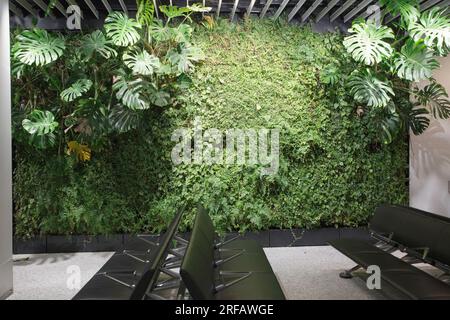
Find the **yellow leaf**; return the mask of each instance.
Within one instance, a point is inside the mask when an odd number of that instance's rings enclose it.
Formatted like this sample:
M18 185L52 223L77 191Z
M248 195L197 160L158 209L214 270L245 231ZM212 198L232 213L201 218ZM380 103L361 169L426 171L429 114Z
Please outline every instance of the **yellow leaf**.
M84 144L80 144L76 141L71 141L69 142L68 143L68 148L67 152L70 156L73 153L75 153L79 161L90 161L91 157L91 150L88 146Z

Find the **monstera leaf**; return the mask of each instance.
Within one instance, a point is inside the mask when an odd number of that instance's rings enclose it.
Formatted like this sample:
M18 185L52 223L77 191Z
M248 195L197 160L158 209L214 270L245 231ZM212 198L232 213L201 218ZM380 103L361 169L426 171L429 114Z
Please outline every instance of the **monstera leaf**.
M113 90L117 91L116 95L117 99L121 100L124 105L129 108L133 110L144 110L149 108L149 104L143 99L141 95L143 90L144 85L144 81L140 78L136 79L129 79L124 75L120 75L117 79L113 86Z
M142 111L136 110L132 110L128 108L124 108L121 106L115 106L111 111L109 118L110 123L112 127L116 130L121 133L127 132L140 126L142 119Z
M417 23L414 24L410 29L411 36L417 41L418 40L423 39L426 46L435 49L441 54L450 48L450 19L445 10L441 10L438 8L433 8L422 15Z
M433 52L429 50L427 46L424 45L422 41L415 42L410 40L401 48L401 53L395 60L395 68L399 77L411 81L418 81L430 78L432 76L433 70L439 68L439 64L434 58Z
M383 40L388 39L393 39L394 37L393 31L389 28L384 26L378 26L373 22L357 22L348 30L352 34L344 39L344 45L348 51L356 61L364 63L367 65L373 65L382 61L383 58L388 57L392 54L393 50L390 44Z
M31 30L25 30L16 37L17 41L14 45L12 49L15 58L23 64L30 65L43 66L55 61L62 56L65 49L65 42L63 37L50 35L47 31L40 29L35 29Z
M194 68L194 62L198 62L204 59L204 55L201 49L197 47L186 46L179 52L176 50L171 50L167 53L167 57L170 62L172 66L174 66L178 73L187 73Z
M30 135L29 143L40 149L43 149L49 146L53 146L56 141L56 137L54 133L59 124L55 120L54 115L49 111L34 110L30 114L27 119L22 120L22 125L25 131L27 131Z
M144 50L142 51L137 51L124 54L123 59L126 66L132 70L134 74L145 75L143 76L152 75L155 71L155 70L159 68L160 64L159 58L148 53L148 52Z
M385 118L381 121L382 137L383 142L386 144L392 143L392 142L397 135L401 126L401 123L400 118L398 114L395 109L396 108L388 108L387 114L386 114Z
M419 103L429 109L433 117L437 118L446 119L450 118L450 102L449 97L444 87L436 82L432 82L432 83L421 90L415 91L415 94Z
M188 13L192 11L188 8L186 7L180 7L163 5L159 7L160 10L167 18L172 19L179 17L183 17L186 16L187 12Z
M323 84L335 86L340 80L341 78L341 73L339 69L336 65L331 65L322 70L320 76L321 81Z
M419 0L380 0L380 5L385 7L385 10L395 17L399 15L402 22L404 26L408 27L409 26L417 21L420 15L419 6Z
M106 59L117 56L117 53L115 49L111 47L112 42L106 38L102 31L97 30L92 33L84 36L82 41L81 46L83 52L86 57L91 58L96 52Z
M136 44L140 39L140 35L138 31L142 26L135 20L126 16L126 15L120 12L113 12L106 18L104 26L107 34L107 37L111 39L113 43L117 46L125 47Z
M78 80L74 83L68 88L61 92L60 96L63 101L67 102L71 102L80 97L85 93L89 91L93 84L91 80L87 79L81 79L79 80Z
M371 70L367 69L367 70L353 74L350 78L349 83L351 93L357 101L364 103L372 107L386 107L391 100L392 96L395 96L394 92L389 83L385 81L379 79L373 74Z
M27 132L32 135L45 135L53 132L58 127L58 123L55 122L55 118L53 114L49 111L33 110L28 117L28 118L23 120L22 125Z
M68 142L68 147L67 154L72 155L70 154L75 154L78 160L83 162L88 161L90 161L91 157L91 149L85 144L81 144L76 141L72 141Z

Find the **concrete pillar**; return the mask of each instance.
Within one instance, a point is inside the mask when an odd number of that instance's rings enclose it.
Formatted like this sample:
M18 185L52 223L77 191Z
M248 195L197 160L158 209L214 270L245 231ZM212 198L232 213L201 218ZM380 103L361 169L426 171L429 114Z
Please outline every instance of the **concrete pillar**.
M12 263L12 157L11 134L11 89L10 66L10 38L9 15L9 5L8 0L0 0L0 299L8 296L12 291L13 286Z

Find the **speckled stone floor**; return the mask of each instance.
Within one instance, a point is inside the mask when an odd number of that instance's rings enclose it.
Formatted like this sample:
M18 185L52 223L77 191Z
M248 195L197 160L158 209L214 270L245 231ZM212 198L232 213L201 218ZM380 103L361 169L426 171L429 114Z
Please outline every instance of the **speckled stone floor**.
M365 282L358 278L348 280L339 278L339 272L353 266L353 262L329 246L318 247L266 248L265 252L283 288L288 299L340 299L365 300L384 299L380 292L367 289ZM113 253L99 253L48 254L30 255L21 255L13 257L17 260L14 265L14 293L8 299L56 299L60 300L71 299L77 292L79 287L83 286L109 258ZM80 276L79 284L73 276L79 272ZM19 261L24 258L28 260Z

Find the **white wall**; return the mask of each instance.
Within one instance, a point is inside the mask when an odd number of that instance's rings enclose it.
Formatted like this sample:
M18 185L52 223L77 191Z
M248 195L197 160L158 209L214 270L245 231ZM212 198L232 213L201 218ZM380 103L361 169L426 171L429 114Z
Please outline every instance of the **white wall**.
M414 207L438 214L450 217L450 195L449 191L450 171L450 119L448 120L432 120L430 127L423 135L417 136L411 134L410 155L410 205ZM450 56L445 58L440 59L441 67L434 75L437 81L445 87L448 93L450 93Z
M10 68L9 56L10 54L9 41L9 15L8 0L0 0L0 298L6 297L12 290L12 211L12 188L11 177L12 173L11 150L11 101Z

